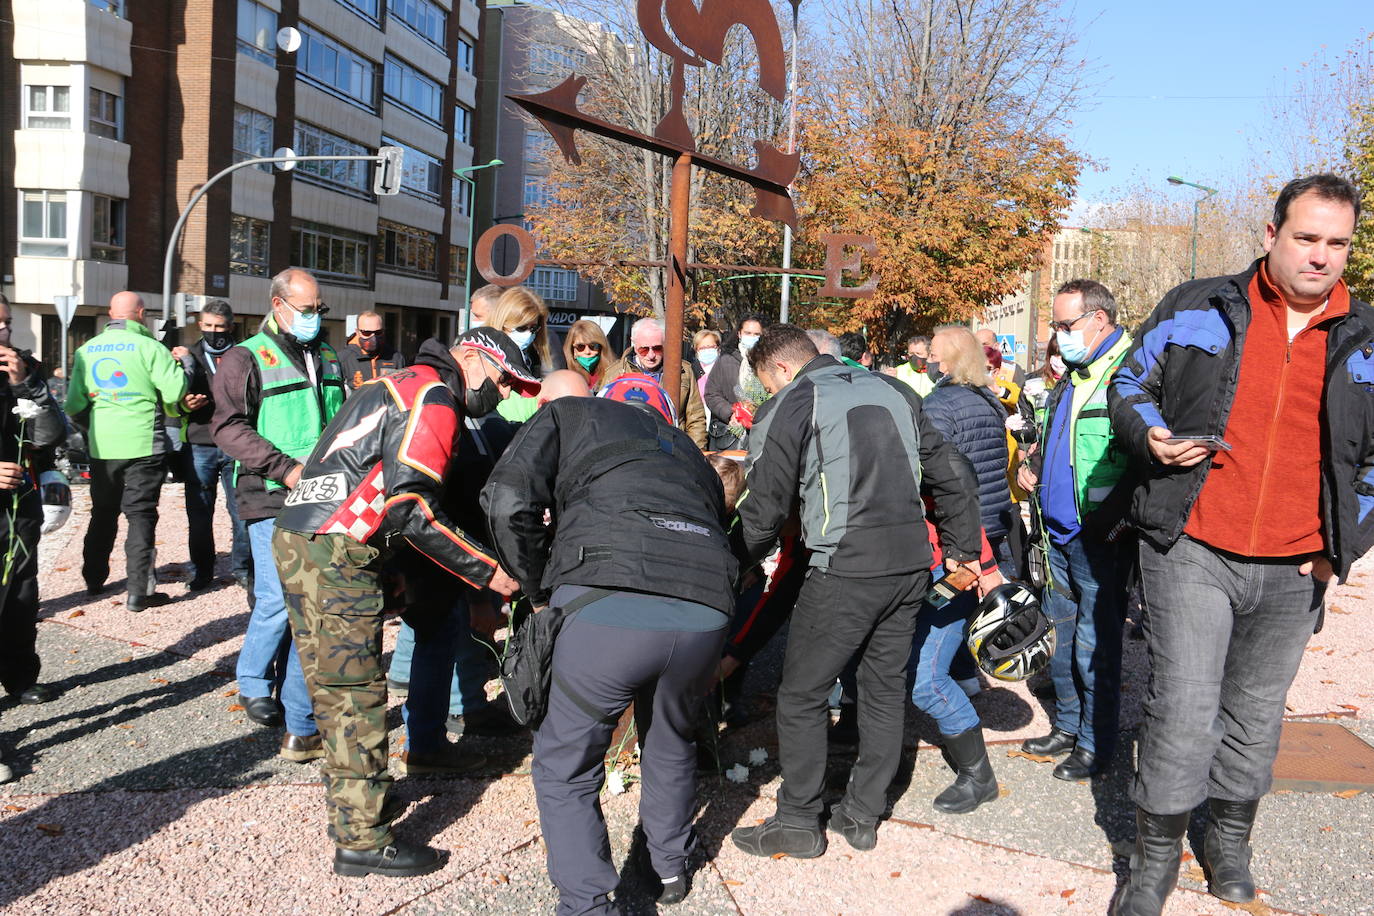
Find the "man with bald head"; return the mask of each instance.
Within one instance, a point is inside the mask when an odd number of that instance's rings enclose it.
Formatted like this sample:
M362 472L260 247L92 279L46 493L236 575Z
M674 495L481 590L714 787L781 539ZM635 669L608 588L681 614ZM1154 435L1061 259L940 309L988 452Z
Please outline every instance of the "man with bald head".
M495 284L488 284L471 293L470 302L471 319L470 326L475 328L487 325L488 316L506 289Z
M235 486L239 514L247 528L254 571L252 612L236 668L241 702L249 719L267 728L286 724L280 755L298 763L324 756L300 662L291 639L285 602L271 543L276 518L322 432L344 402L346 387L337 354L321 337L322 316L328 311L314 277L306 270L289 267L271 279L271 310L256 335L226 351L211 386L215 408L211 429L216 445L235 462Z
M345 379L352 390L367 382L405 367L406 360L387 338L383 318L378 312L368 310L358 315L355 332L338 352Z
M542 407L549 402L564 397L586 397L591 396L591 390L583 376L571 370L564 369L554 371L544 378L538 400L538 406Z
M85 430L91 461L91 519L85 536L82 573L90 596L104 591L120 513L129 521L126 541L127 609L136 612L168 602L170 597L155 590L152 566L159 497L164 476L168 442L163 427L166 414L181 415L189 378L181 365L143 324L144 302L135 292L123 291L111 298L105 330L76 351L64 410Z

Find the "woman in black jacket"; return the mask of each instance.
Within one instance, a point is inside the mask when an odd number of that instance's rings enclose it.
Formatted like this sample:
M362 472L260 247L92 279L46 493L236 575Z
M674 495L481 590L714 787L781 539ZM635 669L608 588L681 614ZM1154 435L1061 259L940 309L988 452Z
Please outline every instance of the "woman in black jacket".
M707 381L704 398L710 421L708 440L708 450L735 449L744 447L744 437L737 435L730 430L736 403L745 402L756 407L749 396L748 383L753 373L748 367L747 354L762 334L766 320L764 316L755 314L743 319L722 346L717 362Z

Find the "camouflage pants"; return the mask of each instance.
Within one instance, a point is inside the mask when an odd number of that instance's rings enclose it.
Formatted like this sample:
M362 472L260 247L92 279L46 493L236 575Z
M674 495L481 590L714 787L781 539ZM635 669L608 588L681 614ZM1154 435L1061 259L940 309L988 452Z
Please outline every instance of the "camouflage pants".
M355 850L376 849L394 841L389 822L383 821L383 811L392 780L388 772L388 734L386 724L386 689L382 661L383 598L379 577L379 551L343 535L317 535L312 537L277 529L272 541L296 646L326 753L323 771L329 819L329 835L338 846Z

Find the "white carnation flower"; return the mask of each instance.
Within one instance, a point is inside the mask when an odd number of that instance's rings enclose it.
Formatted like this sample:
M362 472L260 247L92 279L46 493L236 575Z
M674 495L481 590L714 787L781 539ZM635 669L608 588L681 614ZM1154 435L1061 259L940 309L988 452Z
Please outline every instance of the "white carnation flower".
M615 795L623 794L626 790L626 785L624 776L618 769L608 771L607 776L607 787L610 794Z
M726 771L725 775L728 780L737 783L745 783L749 775L749 768L741 764L737 764Z
M43 413L42 408L34 401L30 399L18 398L11 412L20 417L21 420L28 420L35 419Z
M755 766L764 764L768 758L768 754L765 748L760 747L751 750L749 756L749 764Z

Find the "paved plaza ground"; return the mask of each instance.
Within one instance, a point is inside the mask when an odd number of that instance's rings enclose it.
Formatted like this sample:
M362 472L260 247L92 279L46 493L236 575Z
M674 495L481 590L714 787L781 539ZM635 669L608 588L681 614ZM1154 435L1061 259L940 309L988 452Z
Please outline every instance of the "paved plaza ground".
M44 545L41 576L43 680L61 694L46 706L0 705L0 741L17 779L0 790L0 911L8 914L314 914L551 913L557 896L548 880L529 770L529 737L462 740L489 756L488 765L473 778L398 778L397 789L410 804L397 833L449 851L444 869L422 878L334 878L318 765L286 763L275 756L281 731L258 728L236 707L233 669L249 612L242 590L231 583L191 596L182 488L164 489L157 561L164 590L177 600L135 616L122 606L123 547L116 544L110 592L88 599L79 573L88 499L80 487L73 521ZM742 854L727 841L730 829L770 815L779 783L773 726L768 715L720 739L722 766L744 763L760 748L768 755L740 784L712 774L701 779L700 866L680 914L1104 914L1125 866L1112 850L1125 849L1135 830L1127 787L1147 668L1142 642L1127 640L1121 749L1112 771L1089 784L1055 781L1047 764L1011 755L1023 738L1048 730L1045 702L1020 685L990 687L975 702L989 732L1003 797L968 816L940 815L929 801L950 780L928 721L911 711L907 725L907 759L875 851L861 855L835 838L821 860L760 860ZM1263 892L1250 913L1374 914L1374 793L1283 791L1264 800L1256 833L1256 875ZM1326 629L1314 637L1288 705L1293 720L1336 723L1374 744L1374 641L1370 627L1374 563L1366 563L1331 597ZM1236 909L1206 895L1192 852L1201 841L1196 822L1170 914L1219 914ZM640 795L633 781L627 793L602 797L618 866L626 862ZM784 633L750 674L762 711L775 690ZM625 867L620 896L630 912L653 912L654 904L634 868ZM853 749L832 753L832 788L838 797ZM226 573L227 520L220 509L221 573ZM400 751L400 711L393 708L392 756Z

